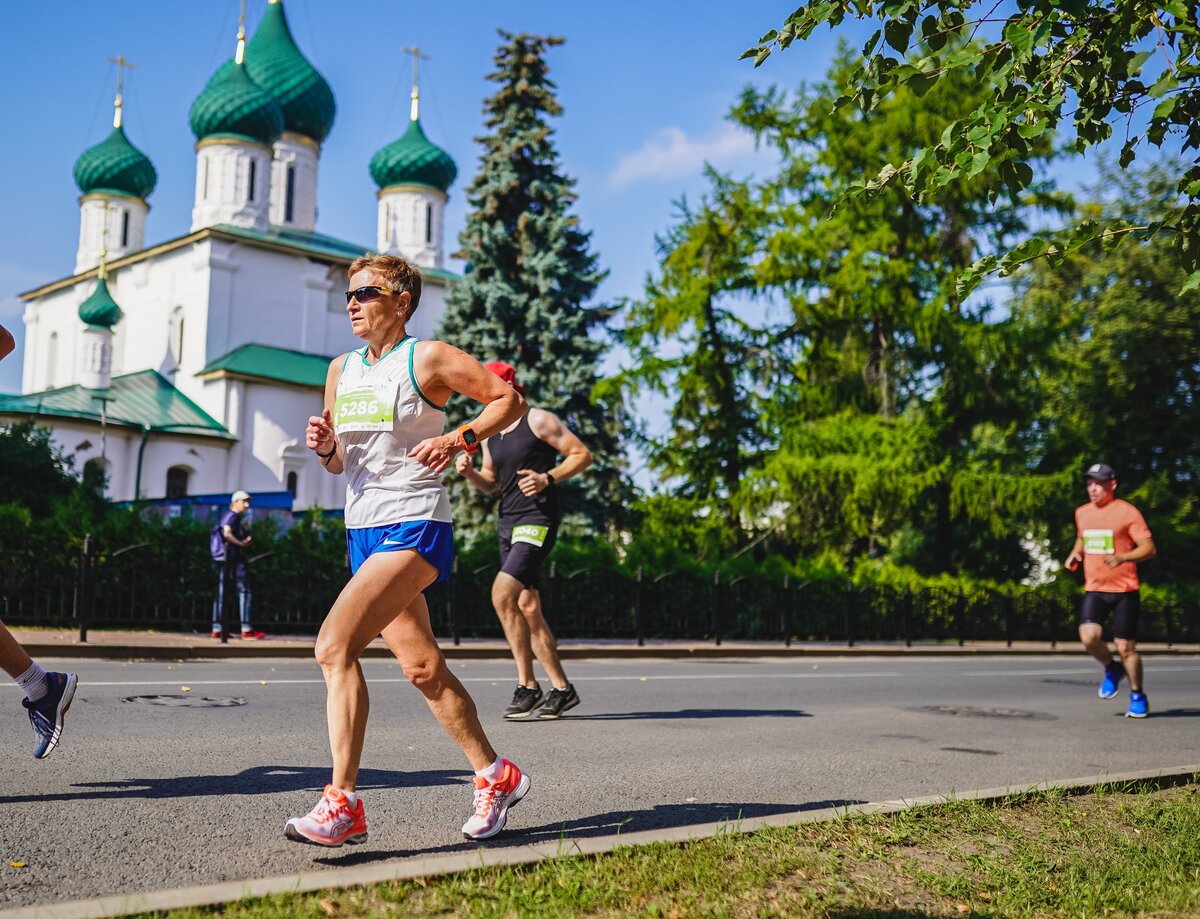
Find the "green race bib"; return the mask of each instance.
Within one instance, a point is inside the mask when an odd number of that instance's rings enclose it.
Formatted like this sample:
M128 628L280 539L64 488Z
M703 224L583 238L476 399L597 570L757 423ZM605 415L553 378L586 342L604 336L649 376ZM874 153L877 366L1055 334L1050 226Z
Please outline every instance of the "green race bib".
M1114 531L1110 529L1089 529L1082 532L1085 554L1111 555L1115 553Z
M392 430L394 421L395 385L382 384L375 386L368 385L338 393L333 414L333 425L336 431L377 431Z
M511 538L511 543L523 542L540 548L544 545L550 528L544 525L523 524L513 527Z

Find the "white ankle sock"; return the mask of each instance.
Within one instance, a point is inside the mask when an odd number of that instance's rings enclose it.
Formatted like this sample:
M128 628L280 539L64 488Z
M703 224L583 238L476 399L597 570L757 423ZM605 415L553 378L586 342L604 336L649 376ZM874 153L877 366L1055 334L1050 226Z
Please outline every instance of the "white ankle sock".
M346 797L351 808L355 808L357 804L358 798L356 791L351 791L340 789Z
M504 768L502 758L498 756L494 763L482 770L477 770L475 774L493 783L502 777Z
M14 680L24 692L29 700L35 701L45 696L49 689L46 672L40 665L34 662L29 669Z

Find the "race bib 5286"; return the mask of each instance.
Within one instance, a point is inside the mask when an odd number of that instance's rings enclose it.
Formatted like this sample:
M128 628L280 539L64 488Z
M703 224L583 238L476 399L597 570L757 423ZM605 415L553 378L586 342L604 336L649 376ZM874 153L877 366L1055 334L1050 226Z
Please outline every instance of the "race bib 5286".
M391 430L394 422L394 389L384 385L375 387L366 386L339 393L336 398L333 417L334 429L340 431L368 431Z

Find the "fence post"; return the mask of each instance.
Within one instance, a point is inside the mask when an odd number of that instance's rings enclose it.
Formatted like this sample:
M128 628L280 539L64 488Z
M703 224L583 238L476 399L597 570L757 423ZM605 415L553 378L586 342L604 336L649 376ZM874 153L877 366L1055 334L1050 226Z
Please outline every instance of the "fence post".
M556 561L552 560L550 565L546 595L543 601L543 615L550 631L557 636L560 630L557 613L558 582Z
M1174 603L1163 608L1163 615L1165 627L1165 631L1166 645L1168 649L1172 648L1174 631L1172 627L1172 621L1175 610Z
M913 592L910 585L906 589L905 601L903 605L903 636L906 647L912 647L911 623L913 608Z
M792 631L792 595L790 577L785 574L782 587L783 593L781 608L782 628L785 648L790 648Z
M450 583L449 614L453 645L457 647L461 644L460 616L461 612L461 588L459 559L456 555L452 562L452 575Z
M1049 604L1049 611L1047 616L1050 635L1050 646L1052 650L1056 649L1057 643L1057 603L1052 600Z
M645 596L644 573L643 569L640 565L636 572L635 585L634 618L637 647L643 647L645 643L644 612Z
M75 596L75 616L79 624L79 643L86 643L89 625L93 614L94 594L93 586L94 568L93 562L94 546L91 534L86 533L84 539L79 560L79 566Z
M854 585L851 583L847 583L847 590L844 609L844 624L847 647L854 647L854 642L853 632L854 616L855 594Z
M1007 648L1011 648L1013 643L1012 630L1012 624L1015 601L1015 597L1010 593L1004 597L1004 631Z
M720 575L719 571L714 571L712 589L712 595L711 599L712 607L712 627L715 645L720 647L721 641L721 588Z
M228 620L233 590L231 590L233 578L229 560L229 551L227 547L225 560L220 563L219 584L221 635L220 640L222 644L228 644L229 632Z

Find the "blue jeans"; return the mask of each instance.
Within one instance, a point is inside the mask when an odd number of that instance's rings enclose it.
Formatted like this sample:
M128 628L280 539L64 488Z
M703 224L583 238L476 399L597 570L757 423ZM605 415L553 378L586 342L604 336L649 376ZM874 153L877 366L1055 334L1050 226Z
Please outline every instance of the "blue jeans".
M214 560L213 567L216 580L216 591L213 607L213 631L219 631L222 625L226 586L236 589L242 631L250 631L252 627L250 615L251 607L251 598L247 582L245 561L240 560L229 563Z

